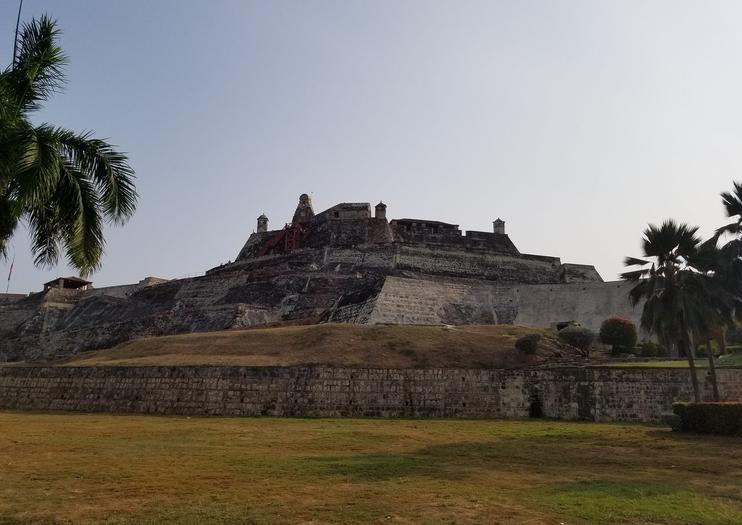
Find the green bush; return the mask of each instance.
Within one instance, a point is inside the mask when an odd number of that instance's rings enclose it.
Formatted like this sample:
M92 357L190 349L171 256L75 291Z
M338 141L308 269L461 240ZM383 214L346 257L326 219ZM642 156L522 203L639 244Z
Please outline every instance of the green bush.
M679 427L681 431L691 432L736 435L742 435L742 402L717 402L689 403L679 402L673 404L673 412L680 418Z
M651 341L643 341L639 346L639 354L643 357L654 357L665 356L666 352L664 348L660 345Z
M558 332L558 336L563 342L577 348L586 357L596 337L595 333L586 328L577 326L568 326Z
M612 353L617 354L630 352L636 345L638 336L636 326L631 321L621 318L607 318L602 324L600 329L599 336L601 343L612 346Z
M538 333L532 333L521 337L515 341L515 345L516 349L526 354L535 354L537 351L539 342L542 336Z
M708 348L706 344L701 344L703 345L698 345L698 348L696 348L696 357L708 357L709 353L708 352ZM713 355L718 355L719 352L719 348L715 341L711 341L711 351L715 354Z

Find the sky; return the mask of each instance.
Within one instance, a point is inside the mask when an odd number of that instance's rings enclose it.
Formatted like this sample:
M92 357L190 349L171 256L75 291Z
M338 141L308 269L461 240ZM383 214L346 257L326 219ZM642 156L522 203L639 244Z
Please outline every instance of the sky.
M70 58L66 89L32 117L35 122L49 122L79 131L91 130L128 152L140 195L137 214L124 226L106 229L107 246L102 268L92 276L95 286L132 283L150 275L167 278L190 277L235 258L263 211L276 229L290 220L301 192L311 194L316 213L339 202L386 202L388 218L414 217L456 223L464 230L491 231L493 219L504 218L508 234L521 252L557 256L564 262L594 264L605 280L616 280L626 255L639 255L643 228L670 217L699 226L705 236L726 221L718 196L742 176L742 1L566 0L562 1L312 0L301 1L163 0L24 0L22 21L46 13L59 20L62 46ZM34 268L26 231L20 228L9 252L16 257L9 291L20 293L40 290L43 281L76 273L62 263L54 268ZM17 1L0 1L0 65L10 64ZM0 281L4 290L11 260L0 260Z

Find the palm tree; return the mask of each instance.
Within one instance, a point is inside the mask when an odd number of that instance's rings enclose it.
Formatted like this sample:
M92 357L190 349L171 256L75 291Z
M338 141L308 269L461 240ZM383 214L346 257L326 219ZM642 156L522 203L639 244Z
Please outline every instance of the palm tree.
M718 237L714 236L700 246L696 254L692 259L691 264L694 269L704 274L706 283L708 287L705 304L709 308L698 327L700 337L705 341L709 360L709 367L713 390L714 401L720 401L714 356L711 343L711 339L716 339L723 353L725 346L725 329L735 326L735 311L739 311L740 299L740 280L734 276L739 274L739 258L729 256L729 246L718 248Z
M721 193L723 204L728 217L735 218L733 222L719 228L708 244L717 245L720 238L724 236L733 236L730 240L720 247L720 257L717 262L717 271L723 279L728 290L738 297L742 294L742 256L742 183L734 182L734 191ZM738 300L734 303L738 311L742 311L742 300Z
M716 334L722 354L726 346L725 334L726 328L732 328L736 325L736 321L742 314L742 183L733 182L734 191L721 193L722 200L727 216L734 219L734 221L717 229L713 237L704 243L699 251L696 266L702 268L712 276L715 288L713 299L718 316L719 324L712 332ZM718 400L718 389L716 385L715 368L713 352L709 351L709 361L714 387L715 400ZM719 240L725 236L733 237L719 248Z
M104 246L103 223L124 224L135 211L137 199L133 172L125 155L103 140L94 138L90 132L79 133L45 123L34 125L29 118L46 101L63 86L66 57L56 42L60 33L55 22L46 16L23 25L17 40L17 53L11 65L0 73L0 257L6 257L9 242L20 222L25 222L30 232L35 265L50 266L58 262L61 250L65 253L68 263L85 275L99 268Z
M640 322L643 329L650 333L656 333L662 344L674 351L678 344L684 352L688 360L695 401L700 401L700 393L694 358L694 337L708 329L713 310L710 302L711 284L705 273L697 271L692 265L700 245L700 240L696 235L698 228L668 220L660 226L651 225L644 231L643 252L648 259L626 258L625 266L640 268L622 274L622 278L637 283L630 291L630 300L634 306L645 300Z

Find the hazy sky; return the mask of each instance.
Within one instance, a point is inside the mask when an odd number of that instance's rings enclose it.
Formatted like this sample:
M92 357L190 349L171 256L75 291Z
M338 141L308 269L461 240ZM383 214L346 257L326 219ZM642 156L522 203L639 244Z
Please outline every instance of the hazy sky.
M92 277L97 286L134 282L149 275L171 278L197 274L235 257L263 210L275 229L290 219L300 192L311 192L316 212L339 202L386 202L389 218L418 217L457 223L464 229L491 231L491 220L502 216L513 241L522 252L558 256L565 262L595 264L605 279L615 279L625 255L637 255L644 226L671 216L700 226L705 234L725 221L718 194L742 176L742 2L736 1L402 1L122 1L25 0L23 20L46 12L57 18L64 33L61 42L69 56L68 87L35 118L83 131L91 129L128 152L138 176L139 210L126 227L110 229L103 269ZM46 279L74 273L63 265L45 270L33 268L25 230L14 237L15 268L10 291L37 291ZM10 63L17 1L0 1L0 64ZM0 261L3 292L10 261Z

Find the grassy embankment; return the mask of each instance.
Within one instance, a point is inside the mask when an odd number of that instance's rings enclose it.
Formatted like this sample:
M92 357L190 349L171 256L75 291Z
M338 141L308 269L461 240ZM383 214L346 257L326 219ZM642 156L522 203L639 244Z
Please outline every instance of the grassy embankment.
M553 358L558 353L569 354L558 341L555 332L511 325L454 326L364 326L344 324L324 324L215 332L144 338L123 343L111 349L85 353L61 364L77 366L192 365L294 366L307 365L384 368L429 368L444 367L501 368L534 364ZM517 337L537 331L543 335L538 354L530 357L515 350L514 345Z
M742 524L742 455L742 438L680 435L652 426L541 421L340 420L188 418L132 416L0 413L0 523L104 523L112 524L171 523L191 524L286 523L378 523L681 524Z

